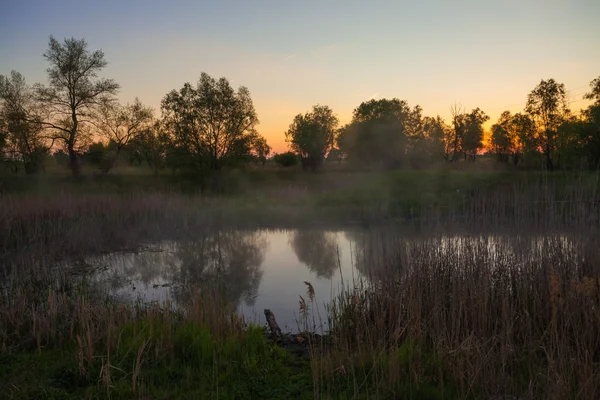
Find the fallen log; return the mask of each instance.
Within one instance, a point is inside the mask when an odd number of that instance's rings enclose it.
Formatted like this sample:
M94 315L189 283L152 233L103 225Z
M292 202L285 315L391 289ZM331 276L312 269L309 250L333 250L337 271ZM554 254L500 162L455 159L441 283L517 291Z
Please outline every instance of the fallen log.
M264 312L269 328L274 339L278 339L282 337L282 332L276 321L275 317L273 313L270 309L265 309Z

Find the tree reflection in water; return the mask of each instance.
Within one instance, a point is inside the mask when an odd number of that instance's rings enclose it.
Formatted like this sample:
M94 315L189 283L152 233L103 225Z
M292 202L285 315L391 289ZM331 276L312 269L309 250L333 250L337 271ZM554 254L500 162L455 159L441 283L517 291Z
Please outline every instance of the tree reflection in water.
M261 268L267 246L267 242L264 236L255 232L249 232L231 231L202 236L198 239L184 243L180 243L174 253L175 257L170 265L166 269L171 272L170 280L173 284L173 296L176 301L181 303L193 297L195 292L205 290L217 291L233 304L239 305L242 300L249 306L253 305L255 300L263 273Z
M351 243L353 265L360 274L372 282L392 279L403 271L408 257L407 250L408 243L399 232L392 229L374 229L372 230L350 230L345 232L346 239Z
M318 278L322 278L331 279L338 264L338 252L337 239L335 234L331 232L312 230L299 230L292 233L289 242L300 262L306 265L310 271L316 274Z
M143 285L148 289L152 285L158 283L167 284L170 288L169 294L172 300L179 304L183 304L192 299L195 294L208 293L217 293L223 296L233 305L237 306L243 301L250 306L254 303L262 277L262 266L267 246L267 239L260 232L226 231L204 233L184 241L174 242L163 242L137 253L113 254L102 258L101 263L110 266L103 274L103 281L109 283L112 292L122 289L131 282Z

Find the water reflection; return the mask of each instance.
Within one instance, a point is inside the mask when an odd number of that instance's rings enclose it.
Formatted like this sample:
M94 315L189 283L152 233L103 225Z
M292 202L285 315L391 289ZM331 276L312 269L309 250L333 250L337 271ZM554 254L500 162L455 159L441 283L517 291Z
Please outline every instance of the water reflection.
M242 301L247 305L252 305L257 295L263 273L261 269L268 243L264 235L258 232L223 231L200 235L195 238L180 242L163 242L135 253L117 253L90 260L91 264L102 267L94 277L97 282L105 284L111 293L127 298L140 294L144 300L165 300L169 298L177 303L182 304L191 299L195 293L210 290L224 294L229 301L239 305Z
M174 283L173 298L180 303L187 299L192 298L195 292L206 288L217 289L222 293L234 304L239 304L242 300L248 305L254 304L262 276L261 268L267 243L264 237L258 233L237 232L221 232L179 245L174 253L174 261L169 267L171 272L170 281Z
M310 271L316 274L317 278L331 279L334 274L334 271L338 263L338 247L337 238L335 234L331 232L312 230L299 230L291 233L291 237L289 242L295 253L299 261L307 266Z
M100 268L92 277L112 294L125 299L133 299L140 296L147 301L171 300L178 304L186 303L195 293L207 290L219 290L253 322L264 323L263 308L269 308L274 312L282 328L296 329L299 296L306 293L305 281L312 283L317 296L313 311L326 316L323 307L345 288L363 284L378 285L428 274L443 278L477 279L487 276L500 286L509 279L517 279L523 272L545 274L548 268L564 271L562 275L598 273L600 262L598 239L559 235L528 236L491 234L487 235L446 234L418 235L391 229L372 229L337 232L318 230L277 231L231 231L209 232L181 242L162 242L133 253L118 253L85 260Z
M353 249L352 254L354 266L359 273L371 281L388 280L397 276L403 272L409 256L408 251L411 240L405 235L403 235L396 231L380 229L382 230L355 230L345 232L345 237L351 244Z

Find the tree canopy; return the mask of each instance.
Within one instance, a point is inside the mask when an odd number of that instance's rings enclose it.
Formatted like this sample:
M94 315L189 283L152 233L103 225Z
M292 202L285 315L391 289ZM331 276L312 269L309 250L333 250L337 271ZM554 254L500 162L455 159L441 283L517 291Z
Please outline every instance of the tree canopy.
M304 168L310 167L313 170L322 163L328 152L333 148L338 119L333 112L328 106L314 105L312 111L302 114L296 115L286 134L286 139L290 144L290 148L300 155Z
M236 92L225 77L216 80L203 72L195 87L188 82L178 91L173 90L165 96L162 102L162 108L164 121L172 136L174 145L182 154L184 166L199 169L219 170L225 165L234 165L250 153L257 134L254 127L259 123L248 88L241 86Z
M38 98L45 106L46 114L42 124L53 132L50 137L53 141L57 140L63 143L69 155L69 164L74 176L79 176L80 168L78 161L78 155L85 142L81 139L88 131L89 119L97 106L103 101L115 95L120 87L114 80L98 78L98 74L107 64L102 50L90 51L86 41L82 39L68 38L62 43L50 35L48 50L43 54L50 66L47 70L48 78L48 85L35 85Z

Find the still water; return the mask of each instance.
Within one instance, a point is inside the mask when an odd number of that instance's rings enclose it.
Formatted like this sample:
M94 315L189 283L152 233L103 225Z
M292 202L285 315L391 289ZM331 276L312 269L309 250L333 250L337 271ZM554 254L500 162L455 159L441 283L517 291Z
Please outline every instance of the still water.
M326 307L341 290L385 280L401 269L415 268L424 263L437 263L441 260L450 265L464 265L473 261L473 257L492 268L515 267L527 262L537 262L558 251L563 262L574 263L582 256L577 240L562 237L475 236L461 236L411 237L392 231L259 230L253 231L233 231L203 232L184 241L165 241L145 246L134 252L121 252L87 258L86 262L95 271L90 278L94 285L110 295L126 301L161 302L168 300L176 305L191 299L197 291L218 288L235 304L248 322L265 325L264 308L272 310L283 330L298 331L300 295L306 299L307 281L313 286L316 296L311 306L311 314L316 316L317 330L327 330Z
M319 231L286 231L262 230L258 231L233 231L202 235L184 242L166 241L146 246L135 252L121 252L87 258L85 262L97 271L91 279L110 294L124 300L140 300L145 302L169 300L175 304L182 303L193 296L193 291L205 288L222 288L229 300L237 304L247 321L262 324L266 323L263 310L267 308L274 312L279 324L284 330L293 331L298 329L297 322L300 296L306 297L307 285L303 282L310 282L316 293L312 311L323 316L323 328L326 329L325 306L345 286L357 283L362 280L353 258L356 241L349 232Z

